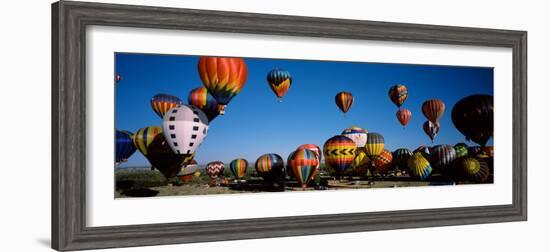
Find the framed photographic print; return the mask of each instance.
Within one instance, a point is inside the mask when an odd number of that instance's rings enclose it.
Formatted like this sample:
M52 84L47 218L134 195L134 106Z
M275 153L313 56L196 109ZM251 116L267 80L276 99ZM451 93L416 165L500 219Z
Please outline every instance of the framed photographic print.
M62 1L52 5L52 115L52 248L59 250L70 250L183 243L497 222L524 221L527 217L527 128L526 31L515 31L228 12Z

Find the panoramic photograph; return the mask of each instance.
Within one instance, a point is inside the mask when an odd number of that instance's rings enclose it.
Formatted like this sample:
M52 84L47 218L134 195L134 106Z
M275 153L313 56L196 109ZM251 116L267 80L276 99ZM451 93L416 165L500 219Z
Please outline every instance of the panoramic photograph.
M389 63L325 61L290 59L242 58L211 55L170 55L117 52L115 56L115 129L114 176L115 198L274 192L293 192L354 189L391 188L429 186L458 186L468 184L492 184L494 180L493 117L493 67L424 65Z

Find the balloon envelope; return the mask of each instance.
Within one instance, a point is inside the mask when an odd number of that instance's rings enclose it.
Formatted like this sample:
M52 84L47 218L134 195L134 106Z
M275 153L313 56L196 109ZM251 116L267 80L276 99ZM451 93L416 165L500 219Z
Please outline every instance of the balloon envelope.
M188 96L188 101L189 105L192 105L198 108L204 112L208 118L210 122L220 114L220 109L219 105L214 98L209 94L207 89L203 87L199 87L191 90Z
M284 161L280 155L272 153L268 153L270 154L265 154L261 156L256 160L255 167L258 174L268 181L275 181L284 178L285 173L284 168Z
M430 121L427 121L423 123L423 129L427 136L428 135L432 142L432 144L435 137L436 137L440 129L440 125L439 122L434 123Z
M283 97L289 89L292 83L292 78L290 74L287 70L281 69L273 69L268 73L267 77L267 81L270 87L277 97L278 99L282 99Z
M411 176L415 177L421 180L426 180L430 175L432 171L432 168L429 162L424 157L421 153L417 152L408 160L409 174L410 172Z
M333 169L340 174L351 166L355 156L356 146L355 142L349 138L341 135L337 135L327 140L324 145L323 149L325 160L325 164L329 166Z
M381 174L385 174L389 172L393 167L393 156L392 154L389 150L385 149L380 154L373 159L374 169L376 171Z
M131 132L122 130L116 130L116 136L115 161L119 163L122 162L126 162L131 155L136 151L136 148L133 142L133 135Z
M457 102L453 107L451 114L452 121L456 128L465 136L467 140L470 140L482 146L485 146L487 142L493 135L493 129L494 125L493 116L493 96L487 95L473 95L464 98Z
M409 158L413 156L413 153L408 149L404 148L400 148L396 150L395 150L393 154L393 159L395 160L395 164L397 165L400 170L407 170L407 163Z
M346 129L340 134L351 139L355 142L357 148L361 148L364 147L367 141L367 130L355 126Z
M441 117L442 117L445 110L445 105L442 100L436 99L432 99L424 102L422 106L422 111L424 115L427 119L433 123L434 123L438 122Z
M289 161L290 167L293 171L295 177L304 188L311 179L315 173L315 171L319 165L319 161L317 155L312 151L306 149L302 149L294 152L294 154L290 157Z
M400 124L404 127L407 125L411 118L411 114L410 110L403 108L401 108L397 111L396 116Z
M149 144L150 145L157 135L162 134L162 128L157 126L150 126L139 129L134 136L133 140L136 147L144 156L147 156L148 148Z
M163 118L164 114L170 109L183 104L182 100L175 96L167 94L157 94L150 99L151 106L155 113L161 118Z
M399 84L394 86L393 86L389 89L388 94L390 99L395 105L399 107L404 103L408 96L408 91L406 86Z
M220 174L224 174L223 173L225 166L223 162L219 161L212 161L214 162L209 162L206 167L206 172L211 178L215 178L219 176Z
M172 149L177 154L193 154L201 144L207 134L209 123L208 119L202 111L196 107L188 105L181 105L171 109L163 118L163 127L164 135L168 141L168 143Z
M248 166L248 162L246 159L240 158L239 159L235 159L231 161L230 165L230 169L236 179L241 179L245 177L246 175L246 171Z
M438 145L433 147L431 152L430 161L434 168L443 173L448 174L453 173L449 170L452 169L452 163L456 158L456 153L454 147L449 145Z
M181 169L186 159L193 155L187 154L175 154L171 149L163 135L159 133L155 138L149 145L147 149L147 153L146 157L153 167L157 169L167 178L171 178L177 175Z
M238 94L244 86L247 78L248 71L244 59L240 58L216 57L200 57L198 65L198 71L204 86L220 105L226 105L230 102L232 98Z
M384 139L382 135L378 133L368 133L367 136L367 142L365 145L365 151L369 158L373 159L377 156L384 151L384 145L385 147Z
M335 102L338 107L343 113L347 113L353 104L354 100L354 98L352 94L344 91L339 93L335 96Z

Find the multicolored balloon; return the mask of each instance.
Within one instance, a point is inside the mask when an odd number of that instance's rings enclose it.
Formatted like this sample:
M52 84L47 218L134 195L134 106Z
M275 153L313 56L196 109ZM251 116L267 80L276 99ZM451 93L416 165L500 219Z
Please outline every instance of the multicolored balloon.
M243 58L211 57L203 57L205 56L199 58L198 67L198 71L204 86L220 105L220 114L224 114L225 107L231 100L235 96L241 91L245 84L248 72L246 64Z
M403 171L406 170L407 170L408 165L407 163L409 158L413 156L413 151L412 153L409 149L403 148L399 148L393 152L393 158L395 161L395 163L399 169Z
M490 176L490 171L489 167L487 163L481 159L470 157L466 157L459 159L455 162L455 166L456 166L460 173L459 173L463 179L470 180L480 183L486 182Z
M408 160L409 174L410 172L411 176L415 177L421 180L425 180L429 177L432 172L432 168L430 164L422 154L423 153L417 152Z
M294 154L290 157L289 161L289 165L292 170L295 177L304 189L307 185L307 184L315 174L315 170L318 169L319 163L318 156L312 151L305 149L301 149L294 152Z
M351 139L355 142L357 148L361 148L364 147L367 141L367 135L368 131L359 127L354 126L344 130L341 134L342 135L347 137Z
M406 86L399 84L396 85L391 87L388 92L389 97L392 102L398 107L399 107L404 103L408 96L408 91Z
M248 166L248 162L247 160L243 158L238 158L240 159L235 159L230 162L230 169L236 179L241 179L245 177L246 175L246 171Z
M489 157L491 158L494 157L494 147L492 146L484 146L486 147L482 147L482 151Z
M356 150L356 154L353 160L351 168L353 173L359 176L365 176L371 166L371 162L372 162L365 152L364 148L359 148L357 149Z
M210 122L220 114L220 109L222 108L218 104L216 100L209 94L207 89L203 87L199 87L194 89L190 91L188 98L188 103L200 109L205 113L208 118Z
M353 104L354 100L354 98L352 94L349 92L343 91L335 95L335 102L336 104L344 114L347 113Z
M396 112L396 116L400 124L405 128L411 118L411 111L407 109L403 108L401 108Z
M374 170L380 174L385 174L389 172L393 167L393 157L392 153L388 150L384 149L380 154L373 159L373 164Z
M206 173L212 178L217 178L221 173L222 175L225 168L225 164L223 162L219 161L212 161L214 162L209 162L206 166Z
M115 143L115 162L119 163L124 162L126 162L131 155L136 151L136 148L133 142L133 135L131 132L123 130L116 130Z
M365 151L368 156L371 160L374 159L384 151L384 145L385 147L384 139L382 135L378 133L368 133L367 136L367 141L365 145Z
M261 156L256 160L255 167L257 172L261 176L267 181L276 181L284 178L285 173L284 168L284 162L281 156L277 154L273 153L268 153L270 154L265 154Z
M167 94L157 94L151 98L151 106L155 113L161 118L163 118L164 114L169 110L179 105L183 104L182 100L175 96Z
M195 173L196 172L198 171L199 167L197 164L191 164L183 167L177 175L179 178L183 183L187 183L191 180Z
M442 100L436 99L432 99L424 102L422 106L422 111L425 117L430 121L435 124L442 117L445 110L445 105Z
M456 153L456 157L459 158L468 156L468 150L466 146L457 144L454 147Z
M416 153L420 153L426 158L428 158L430 155L430 148L427 146L420 146L414 150L413 153L413 154Z
M147 156L148 151L148 147L153 141L157 135L162 134L163 131L161 127L155 126L150 126L139 129L134 136L133 139L134 144L139 151L145 156Z
M325 142L323 149L325 160L325 164L334 169L337 173L339 175L351 166L355 156L356 146L355 142L349 138L341 135L337 135L332 137Z
M464 98L457 102L452 109L451 116L452 121L456 128L465 136L468 141L472 141L482 146L483 147L493 135L494 120L493 119L493 96L487 95L473 95Z
M428 135L432 142L433 144L434 139L437 135L440 129L440 125L438 121L434 123L430 121L426 121L425 123L424 121L423 128L424 132Z
M194 106L186 105L181 105L170 109L163 119L163 124L164 136L169 140L168 142L175 154L193 154L207 135L209 124L208 118L201 110Z
M320 147L314 144L301 144L296 150L306 149L314 152L318 158L320 161L322 157L322 151Z
M442 144L444 145L437 145L433 147L430 158L430 162L434 168L441 172L445 174L451 174L452 172L448 171L452 168L451 164L456 158L456 154L455 150L453 146Z
M286 165L286 169L285 170L286 174L289 178L293 178L296 176L293 173L293 172L290 166L290 160L292 156L295 152L296 151L292 151L288 156L286 160L287 161Z
M147 146L147 153L146 157L153 167L157 169L168 179L176 176L187 159L192 158L193 155L189 154L175 154L170 147L163 134L158 134L151 143Z
M281 69L273 69L268 73L267 77L267 81L270 87L277 97L279 101L282 101L283 96L285 95L291 86L292 82L292 78L290 74L287 70Z

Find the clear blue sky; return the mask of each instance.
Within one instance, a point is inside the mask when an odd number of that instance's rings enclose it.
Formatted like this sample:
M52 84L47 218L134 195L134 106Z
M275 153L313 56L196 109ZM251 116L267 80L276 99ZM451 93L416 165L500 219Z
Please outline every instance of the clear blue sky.
M216 160L228 162L237 157L244 157L252 164L263 153L276 153L285 158L298 146L305 143L314 143L321 147L328 138L341 133L346 127L357 126L383 134L387 149L392 151L401 147L413 149L421 145L433 145L421 128L426 119L421 112L422 101L433 98L443 99L447 107L441 121L441 129L433 144L453 144L466 141L464 137L452 124L450 113L453 105L463 97L474 94L493 94L493 68L342 62L289 60L245 58L248 69L248 79L243 89L227 106L225 115L216 117L210 125L207 137L197 152L196 159L201 164ZM136 132L141 126L162 125L162 120L155 114L150 106L150 98L158 93L167 93L180 97L186 104L188 94L191 89L202 86L197 70L198 56L161 55L116 53L116 70L123 78L116 86L116 128ZM412 117L405 130L398 122L395 115L397 108L388 97L388 88L398 83L407 85L409 95L403 106L412 111ZM292 86L280 104L276 97L267 84L266 74L275 67L288 70L293 78ZM343 90L352 92L355 98L354 104L345 116L336 106L334 100L335 94ZM124 166L148 165L147 160L137 151ZM492 138L488 144L492 145Z

